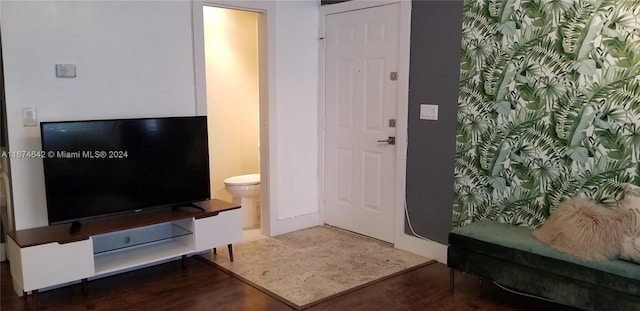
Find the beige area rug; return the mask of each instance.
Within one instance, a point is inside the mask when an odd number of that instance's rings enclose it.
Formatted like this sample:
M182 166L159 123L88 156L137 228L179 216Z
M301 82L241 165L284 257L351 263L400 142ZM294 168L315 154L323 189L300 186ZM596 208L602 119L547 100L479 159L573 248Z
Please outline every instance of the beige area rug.
M279 300L297 309L304 309L321 302L349 292L369 284L389 278L402 272L424 266L436 261L404 251L396 249L390 244L338 229L320 226L302 230L274 237L233 245L234 262L230 262L226 248L218 248L217 255L210 253L201 255L201 257Z

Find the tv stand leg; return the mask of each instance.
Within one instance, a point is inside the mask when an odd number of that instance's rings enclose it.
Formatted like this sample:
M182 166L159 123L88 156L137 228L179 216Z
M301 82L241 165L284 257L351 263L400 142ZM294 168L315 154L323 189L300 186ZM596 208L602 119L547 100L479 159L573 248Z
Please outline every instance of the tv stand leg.
M39 306L38 290L33 290L32 293L32 302L33 310L38 310Z
M84 295L88 294L88 280L89 279L85 278L81 280L81 286L82 292Z
M182 264L182 268L185 269L187 268L187 257L186 255L182 255L181 260Z
M232 244L228 244L227 247L228 247L229 257L231 262L233 262L233 253ZM217 255L217 249L214 247L212 250L214 255Z
M233 255L232 244L228 244L228 249L229 253L230 261L233 262Z
M29 303L28 302L29 297L27 296L31 296L32 302L32 306L33 310L38 310L38 290L33 290L30 295L27 291L23 291L23 295L22 295L25 306Z

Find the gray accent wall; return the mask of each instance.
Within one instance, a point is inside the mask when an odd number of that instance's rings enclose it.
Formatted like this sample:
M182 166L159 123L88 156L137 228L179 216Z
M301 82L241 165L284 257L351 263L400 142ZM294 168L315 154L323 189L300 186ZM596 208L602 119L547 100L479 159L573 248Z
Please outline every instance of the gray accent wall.
M412 1L408 123L408 138L406 192L406 203L409 219L405 225L405 233L413 235L408 223L418 235L447 245L452 220L456 128L460 67L463 0L452 1ZM423 103L439 105L439 117L437 121L419 119L420 107Z

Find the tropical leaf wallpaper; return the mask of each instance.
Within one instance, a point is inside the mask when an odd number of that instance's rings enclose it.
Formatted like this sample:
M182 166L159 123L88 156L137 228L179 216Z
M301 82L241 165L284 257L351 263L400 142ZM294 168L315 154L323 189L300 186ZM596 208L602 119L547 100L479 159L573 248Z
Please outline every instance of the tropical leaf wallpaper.
M598 0L465 0L464 8L460 91L458 107L453 223L455 227L483 219L532 227L540 226L561 200L579 195L590 197L607 206L614 206L621 195L620 182L640 182L640 77L640 1Z

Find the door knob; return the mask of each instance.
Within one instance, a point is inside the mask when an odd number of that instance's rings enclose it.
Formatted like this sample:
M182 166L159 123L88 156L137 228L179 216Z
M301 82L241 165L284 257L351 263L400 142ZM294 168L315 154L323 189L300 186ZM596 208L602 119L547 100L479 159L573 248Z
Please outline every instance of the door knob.
M390 145L395 145L396 141L395 137L389 136L391 137L387 137L389 138L385 140L379 140L376 142L385 142Z

